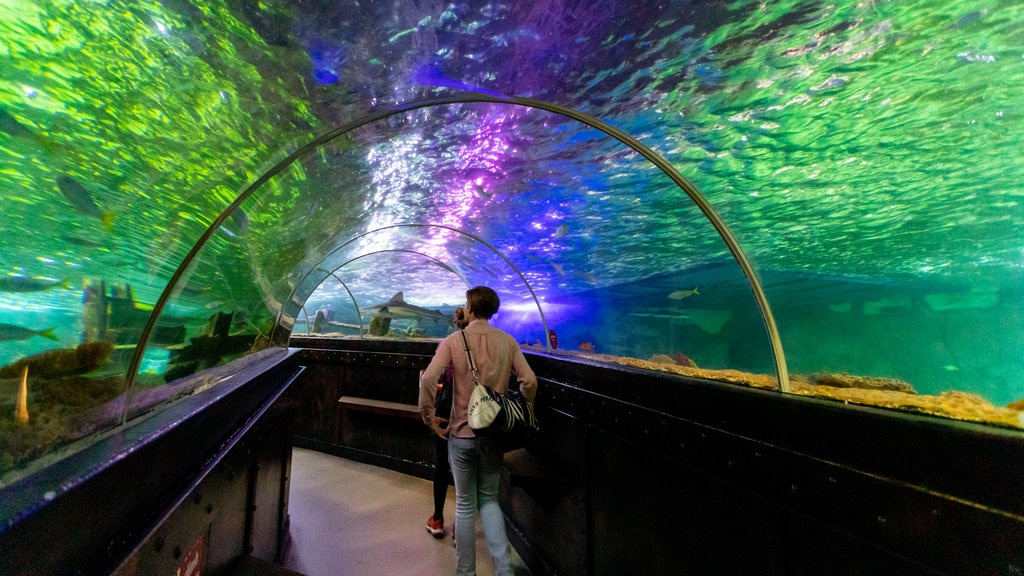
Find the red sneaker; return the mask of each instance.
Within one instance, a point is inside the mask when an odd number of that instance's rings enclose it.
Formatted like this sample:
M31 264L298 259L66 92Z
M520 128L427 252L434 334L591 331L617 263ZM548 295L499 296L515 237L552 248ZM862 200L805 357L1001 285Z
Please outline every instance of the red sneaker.
M433 537L438 538L443 538L444 532L443 520L435 520L433 515L429 517L426 523L426 529Z

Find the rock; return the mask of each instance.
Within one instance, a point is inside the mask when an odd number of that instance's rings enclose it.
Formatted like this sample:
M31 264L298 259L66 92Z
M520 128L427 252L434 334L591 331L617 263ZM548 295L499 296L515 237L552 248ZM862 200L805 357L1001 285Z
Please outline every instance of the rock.
M904 381L893 378L858 376L841 373L818 373L811 375L812 384L823 386L828 386L840 388L857 388L871 390L880 390L893 391L916 394L912 385Z

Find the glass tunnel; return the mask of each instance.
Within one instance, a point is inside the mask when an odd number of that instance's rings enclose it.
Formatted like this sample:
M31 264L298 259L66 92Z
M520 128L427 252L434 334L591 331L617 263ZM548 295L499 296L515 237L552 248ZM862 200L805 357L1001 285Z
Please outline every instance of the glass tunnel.
M1013 429L1024 427L1024 164L1021 160L1024 7L1010 2L638 2L556 0L540 3L457 2L115 1L92 2L5 0L0 6L0 224L6 238L0 253L0 486L76 445L218 383L207 369L277 353L295 336L346 339L439 339L454 331L452 314L471 286L490 285L503 300L493 323L516 337L524 351L616 365Z

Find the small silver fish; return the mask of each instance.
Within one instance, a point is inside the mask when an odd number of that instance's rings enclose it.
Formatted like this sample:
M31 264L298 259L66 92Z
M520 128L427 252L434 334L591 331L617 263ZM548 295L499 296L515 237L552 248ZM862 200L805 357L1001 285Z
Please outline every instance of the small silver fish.
M27 340L35 336L40 336L56 341L59 339L53 333L56 327L52 327L38 331L14 325L0 323L0 341L16 341Z
M554 236L556 239L564 237L568 233L569 228L567 224L562 224L555 230Z
M67 234L63 234L61 237L63 241L76 246L95 249L107 247L106 243L78 236Z
M700 295L696 286L693 290L680 290L669 293L667 297L674 300L681 300L689 297L693 295Z

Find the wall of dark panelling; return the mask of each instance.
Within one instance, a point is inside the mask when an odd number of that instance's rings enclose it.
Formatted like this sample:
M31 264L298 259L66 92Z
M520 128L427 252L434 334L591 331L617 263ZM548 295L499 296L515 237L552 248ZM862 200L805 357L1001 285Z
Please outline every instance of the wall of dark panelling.
M506 454L502 499L513 542L535 575L700 574L833 574L1023 574L1024 558L1024 432L844 404L530 352L526 356L542 381L536 403L543 433L529 448ZM428 364L436 341L292 340L300 348L246 368L231 379L107 437L3 491L0 566L5 574L170 573L200 550L209 573L229 573L240 558L279 558L287 539L287 496L292 432L299 444L424 477L433 477L433 441L415 414L419 370Z
M434 448L429 431L421 420L410 414L398 416L357 409L347 409L339 402L342 397L392 402L412 408L417 404L419 374L428 364L437 346L437 341L406 341L293 339L293 346L310 343L321 348L306 347L302 351L303 362L309 367L298 397L304 409L296 414L296 444L425 478L433 478Z
M830 402L528 352L527 357L542 382L536 405L544 428L540 438L525 451L508 454L502 497L514 543L535 574L596 575L643 572L650 574L1024 574L1024 460L1024 434L1018 431ZM300 419L300 442L429 477L433 449L421 423L390 416L350 413L328 407L342 395L364 394L383 400L415 403L415 381L437 344L414 342L292 340L317 378L308 378L302 395L312 404Z

